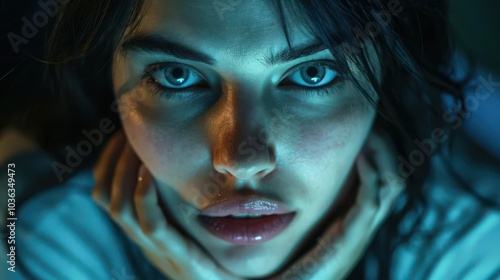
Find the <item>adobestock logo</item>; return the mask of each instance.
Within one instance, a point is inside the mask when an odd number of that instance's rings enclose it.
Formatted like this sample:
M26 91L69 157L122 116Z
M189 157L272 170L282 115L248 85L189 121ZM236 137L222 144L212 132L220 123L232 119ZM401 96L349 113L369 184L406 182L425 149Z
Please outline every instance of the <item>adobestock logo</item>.
M398 157L399 164L398 169L398 174L404 178L407 178L415 172L416 168L420 166L437 151L439 145L444 143L450 139L450 133L462 127L466 120L470 118L472 114L480 108L481 102L485 102L500 86L500 82L493 81L493 76L491 73L487 79L483 76L479 76L471 83L476 85L475 90L471 93L466 95L463 102L456 103L443 113L442 120L446 123L450 125L449 129L442 127L437 127L432 130L430 137L421 140L417 139L413 140L417 148L410 152L407 158L400 155Z
M66 4L70 0L38 0L38 6L42 9L37 11L32 14L31 19L25 16L21 18L23 25L19 33L9 32L7 36L12 47L16 54L19 52L19 46L22 44L28 44L30 39L34 38L38 33L40 28L45 27L49 22L49 18L52 18L56 16L62 4Z
M93 129L89 131L82 129L82 134L87 138L77 143L76 147L72 147L68 144L65 148L67 153L65 159L65 164L61 163L57 161L52 162L52 167L56 176L58 179L59 183L63 182L63 175L66 173L70 174L82 163L83 157L89 156L93 151L94 147L98 147L103 143L105 134L110 134L114 132L116 128L111 119L105 118L99 122L99 128Z

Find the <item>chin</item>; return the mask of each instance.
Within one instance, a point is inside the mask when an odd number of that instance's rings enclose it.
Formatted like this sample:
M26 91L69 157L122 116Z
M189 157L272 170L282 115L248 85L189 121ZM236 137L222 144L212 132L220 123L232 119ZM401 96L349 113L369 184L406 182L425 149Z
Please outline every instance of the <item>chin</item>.
M269 276L277 270L277 266L269 266L269 264L263 265L246 265L244 260L236 264L232 264L236 262L230 262L231 264L224 265L224 268L233 274L245 278L261 278Z
M266 277L276 272L285 261L286 257L282 249L273 249L275 250L268 249L269 253L263 253L261 249L256 252L251 253L247 251L250 248L233 248L230 252L226 252L224 258L217 261L228 271L235 275L246 278L257 278ZM279 250L279 254L275 253Z

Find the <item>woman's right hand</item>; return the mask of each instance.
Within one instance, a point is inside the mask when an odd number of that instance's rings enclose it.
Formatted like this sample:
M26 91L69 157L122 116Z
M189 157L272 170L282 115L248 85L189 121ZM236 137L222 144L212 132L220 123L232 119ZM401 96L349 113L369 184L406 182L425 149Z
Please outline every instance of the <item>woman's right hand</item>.
M221 268L191 240L183 236L171 225L167 221L159 205L154 180L151 174L132 149L122 131L120 131L109 140L101 154L98 161L93 170L96 184L92 194L95 201L109 213L111 217L122 229L140 248L144 254L157 269L170 279L202 279L227 280L242 279L232 275Z

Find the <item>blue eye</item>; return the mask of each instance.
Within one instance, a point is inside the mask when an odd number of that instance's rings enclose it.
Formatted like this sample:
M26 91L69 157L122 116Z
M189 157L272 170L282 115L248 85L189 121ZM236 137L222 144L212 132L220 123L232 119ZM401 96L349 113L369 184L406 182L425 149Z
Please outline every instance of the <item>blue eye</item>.
M324 65L315 61L314 63L308 63L304 66L300 66L293 70L292 74L286 78L287 81L300 86L310 88L318 88L328 84L335 80L338 76L337 72L331 69L328 65Z
M159 86L169 89L183 89L198 85L205 80L193 70L189 67L179 64L163 64L161 65L155 65L148 69L149 75Z

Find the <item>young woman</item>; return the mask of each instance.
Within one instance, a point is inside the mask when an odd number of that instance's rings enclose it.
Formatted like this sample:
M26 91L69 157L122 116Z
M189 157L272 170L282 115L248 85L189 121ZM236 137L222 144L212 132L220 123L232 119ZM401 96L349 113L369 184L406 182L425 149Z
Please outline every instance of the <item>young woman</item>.
M458 185L442 157L453 134L443 115L442 96L447 95L461 103L463 85L449 78L452 47L446 33L445 5L438 1L209 1L151 0L147 1L74 1L56 4L59 15L48 48L48 61L55 64L51 74L56 92L71 99L66 103L78 119L86 121L86 126L74 123L87 139L65 147L65 162L55 161L52 165L62 185L33 198L21 208L18 249L19 272L28 279L232 279L259 278L300 279L494 279L499 276L497 253L500 246L492 235L500 226L500 217L492 206ZM90 157L106 135L113 134L92 169L86 169L68 178L84 157ZM476 251L456 259L457 253L466 252L475 241Z

